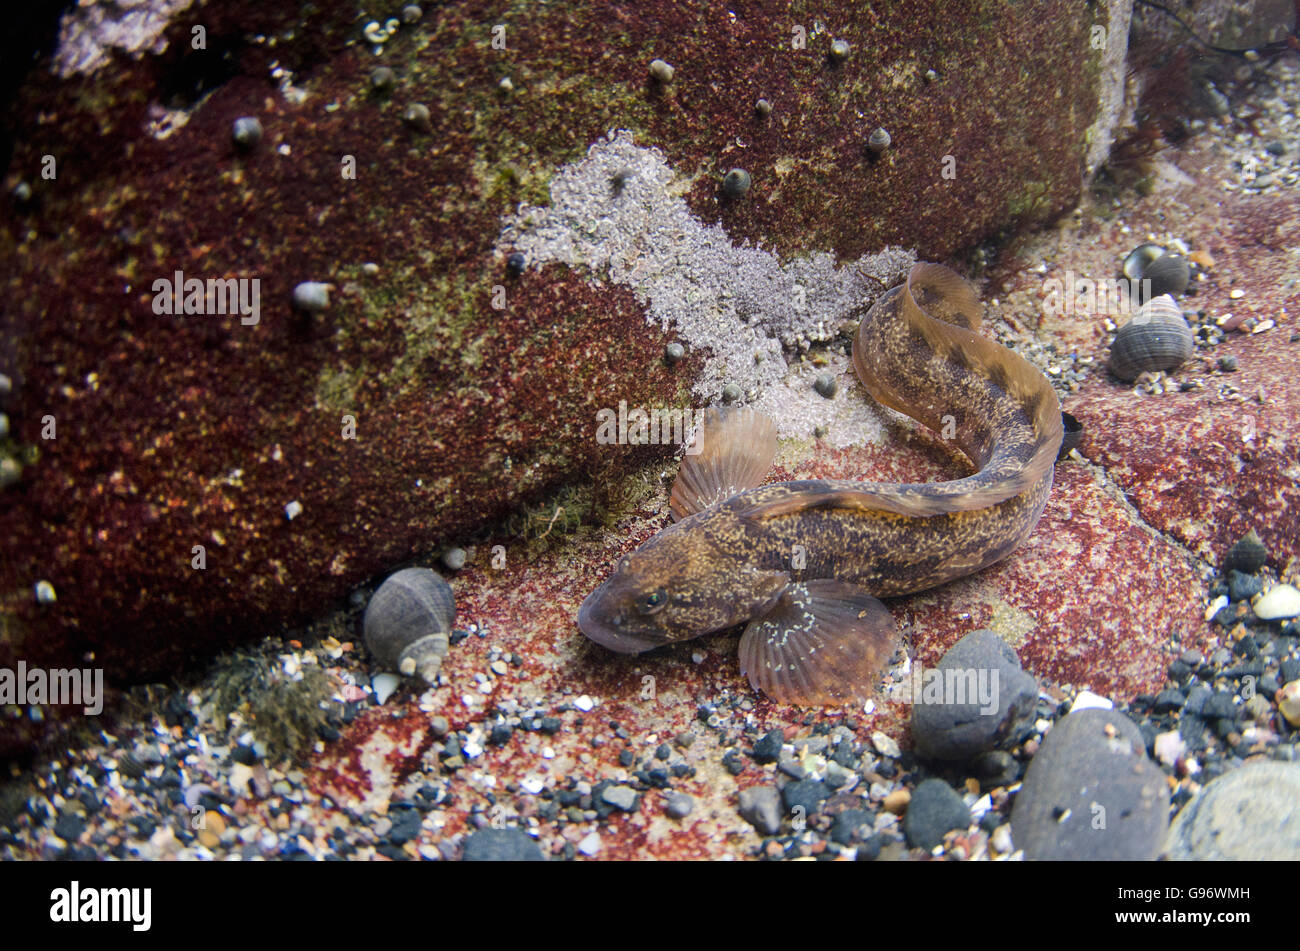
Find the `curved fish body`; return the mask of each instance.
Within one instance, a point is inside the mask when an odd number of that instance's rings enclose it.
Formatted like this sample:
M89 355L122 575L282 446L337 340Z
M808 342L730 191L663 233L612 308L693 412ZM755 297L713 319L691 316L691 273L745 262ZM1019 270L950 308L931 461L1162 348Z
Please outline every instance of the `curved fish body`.
M817 706L863 700L873 690L898 641L897 627L879 598L918 592L979 570L1010 554L1031 533L1045 506L1062 437L1060 403L1046 378L1026 360L979 334L980 307L973 289L954 272L935 264L917 264L904 284L889 291L864 315L854 340L854 364L865 387L877 401L909 415L952 441L973 461L976 471L966 478L936 483L881 483L844 480L807 480L759 485L777 450L772 422L752 410L712 411L701 430L699 454L687 456L672 492L671 508L676 521L620 561L613 575L584 601L577 620L584 635L618 652L635 653L745 623L740 662L752 685L780 702Z

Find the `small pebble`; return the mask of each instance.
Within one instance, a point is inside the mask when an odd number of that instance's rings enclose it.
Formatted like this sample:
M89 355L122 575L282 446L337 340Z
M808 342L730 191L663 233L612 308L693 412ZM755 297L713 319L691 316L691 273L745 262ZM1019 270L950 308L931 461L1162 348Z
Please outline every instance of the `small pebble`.
M392 68L385 66L378 66L370 73L370 83L373 90L377 92L385 92L391 89L394 85L396 81L396 74Z
M298 500L293 500L285 505L284 510L286 518L291 521L303 513L303 505Z
M780 830L781 808L781 796L774 786L758 786L742 790L739 795L738 811L742 818L749 822L761 835L773 835Z
M304 312L313 313L322 311L329 307L330 302L329 295L332 285L323 282L305 281L295 286L292 295L293 305Z
M655 59L650 63L649 70L650 77L656 82L663 85L667 85L673 82L675 72L672 66L660 59Z
M521 252L515 251L507 256L506 265L507 273L513 277L517 277L522 274L526 266L526 256Z
M1289 584L1277 584L1252 602L1252 608L1256 616L1263 620L1280 620L1300 616L1300 590Z
M884 808L890 813L896 815L901 815L907 810L911 797L911 793L906 789L899 789L893 791L886 795L883 801Z
M408 4L402 8L400 16L402 21L408 25L416 23L422 18L423 12L421 6L414 4Z
M835 39L830 46L830 55L832 59L838 62L842 62L849 55L850 49L850 45L846 40L840 39Z
M1278 707L1287 722L1294 726L1300 727L1300 681L1291 681L1279 689L1275 695L1275 699Z
M442 563L449 569L454 571L458 571L464 568L467 562L468 555L464 548L456 547L452 547L444 552L441 559Z
M694 808L694 799L688 794L677 792L669 792L666 797L665 812L669 817L676 819L682 819L690 815Z
M504 829L484 828L474 831L465 842L462 853L464 861L542 861L543 857L540 849L535 841L521 830L512 828ZM599 837L596 835L596 850L599 850Z
M603 801L625 812L630 812L635 808L637 800L637 793L628 786L616 785L604 789L601 796Z
M1224 372L1235 372L1238 368L1238 361L1236 357L1231 355L1226 355L1218 358L1218 368Z
M236 145L244 149L252 149L259 144L263 136L263 126L256 117L242 117L235 120L232 127L232 137Z
M931 778L919 783L912 797L903 820L904 833L910 846L930 850L941 844L948 831L967 829L971 822L970 810L957 792L943 779Z

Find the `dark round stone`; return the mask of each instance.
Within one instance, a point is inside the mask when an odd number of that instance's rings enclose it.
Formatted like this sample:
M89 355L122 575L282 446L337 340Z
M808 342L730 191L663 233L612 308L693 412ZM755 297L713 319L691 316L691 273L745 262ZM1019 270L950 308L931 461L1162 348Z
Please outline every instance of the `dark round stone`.
M234 747L231 754L232 758L235 762L243 765L252 766L259 760L256 752L252 746L240 744Z
M543 717L540 722L538 728L544 734L552 735L558 732L562 725L562 721L556 717Z
M1235 570L1230 570L1227 576L1230 599L1234 602L1247 600L1263 590L1263 580L1257 576L1245 574Z
M399 846L418 836L421 829L422 816L418 810L413 808L390 810L388 816L392 822L392 827L387 837L388 841Z
M830 833L830 838L839 845L849 845L865 841L872 836L874 827L874 815L868 811L857 809L850 809L838 814L834 819Z
M1168 826L1170 792L1163 772L1147 757L1145 740L1138 726L1120 712L1093 708L1078 711L1057 722L1030 764L1012 810L1013 840L1029 860L1155 860L1164 847ZM1180 728L1193 718L1184 715Z
M772 729L755 743L751 755L754 760L759 763L769 763L774 762L778 759L784 739L784 732L780 729Z
M787 783L780 791L787 813L794 814L797 809L802 809L802 813L805 818L813 815L830 795L830 791L824 782L813 780L798 780Z
M508 255L506 262L506 269L508 274L513 277L517 277L521 275L525 269L527 263L525 255L521 252L516 251Z
M1023 671L1014 649L991 630L976 630L966 635L944 654L936 667L921 672L912 679L912 733L918 753L933 760L960 761L1007 743L1021 722L1032 717L1037 704L1038 686L1035 679ZM987 696L979 697L979 689L987 691ZM977 696L966 695L973 688ZM969 674L975 672L974 684Z
M487 828L477 830L466 839L463 848L463 861L544 861L542 853L536 842L525 833L517 829L498 829Z
M54 827L55 835L69 843L73 843L79 838L86 828L86 823L84 818L72 812L64 812L59 815Z
M1168 689L1160 692L1155 698L1152 707L1155 713L1171 713L1181 709L1186 702L1186 697L1181 691L1174 689Z
M941 844L946 833L953 830L964 830L970 825L971 819L969 808L948 783L940 779L932 778L924 781L917 786L908 805L903 822L903 830L909 846L930 850Z

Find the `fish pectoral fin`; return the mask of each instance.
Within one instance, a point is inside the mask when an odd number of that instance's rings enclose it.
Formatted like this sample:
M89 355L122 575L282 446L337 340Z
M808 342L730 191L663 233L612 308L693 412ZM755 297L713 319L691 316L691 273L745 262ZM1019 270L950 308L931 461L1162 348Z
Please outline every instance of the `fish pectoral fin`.
M777 450L777 432L773 421L764 414L750 408L712 408L707 413L694 442L688 449L671 492L670 510L675 521L715 505L741 491L760 485L770 469Z
M768 613L749 622L739 646L741 668L753 686L777 702L805 706L828 706L863 702L872 694L900 639L899 628L885 606L859 586L828 579L791 583Z

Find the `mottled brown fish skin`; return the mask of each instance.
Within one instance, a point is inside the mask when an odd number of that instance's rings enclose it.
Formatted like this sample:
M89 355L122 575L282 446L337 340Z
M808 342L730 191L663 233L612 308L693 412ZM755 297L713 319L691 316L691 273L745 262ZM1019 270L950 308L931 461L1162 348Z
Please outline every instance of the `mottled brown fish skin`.
M1049 494L1062 431L1059 401L1045 377L1021 357L978 334L980 307L972 289L954 273L936 265L917 264L905 285L887 292L864 316L854 342L854 364L871 396L952 438L979 470L966 478L938 483L876 483L841 480L809 480L770 484L741 492L722 503L669 526L621 561L613 576L587 598L578 617L583 631L611 648L633 653L733 626L765 613L790 581L827 578L858 584L877 597L897 596L930 588L982 569L1015 551L1037 524Z

